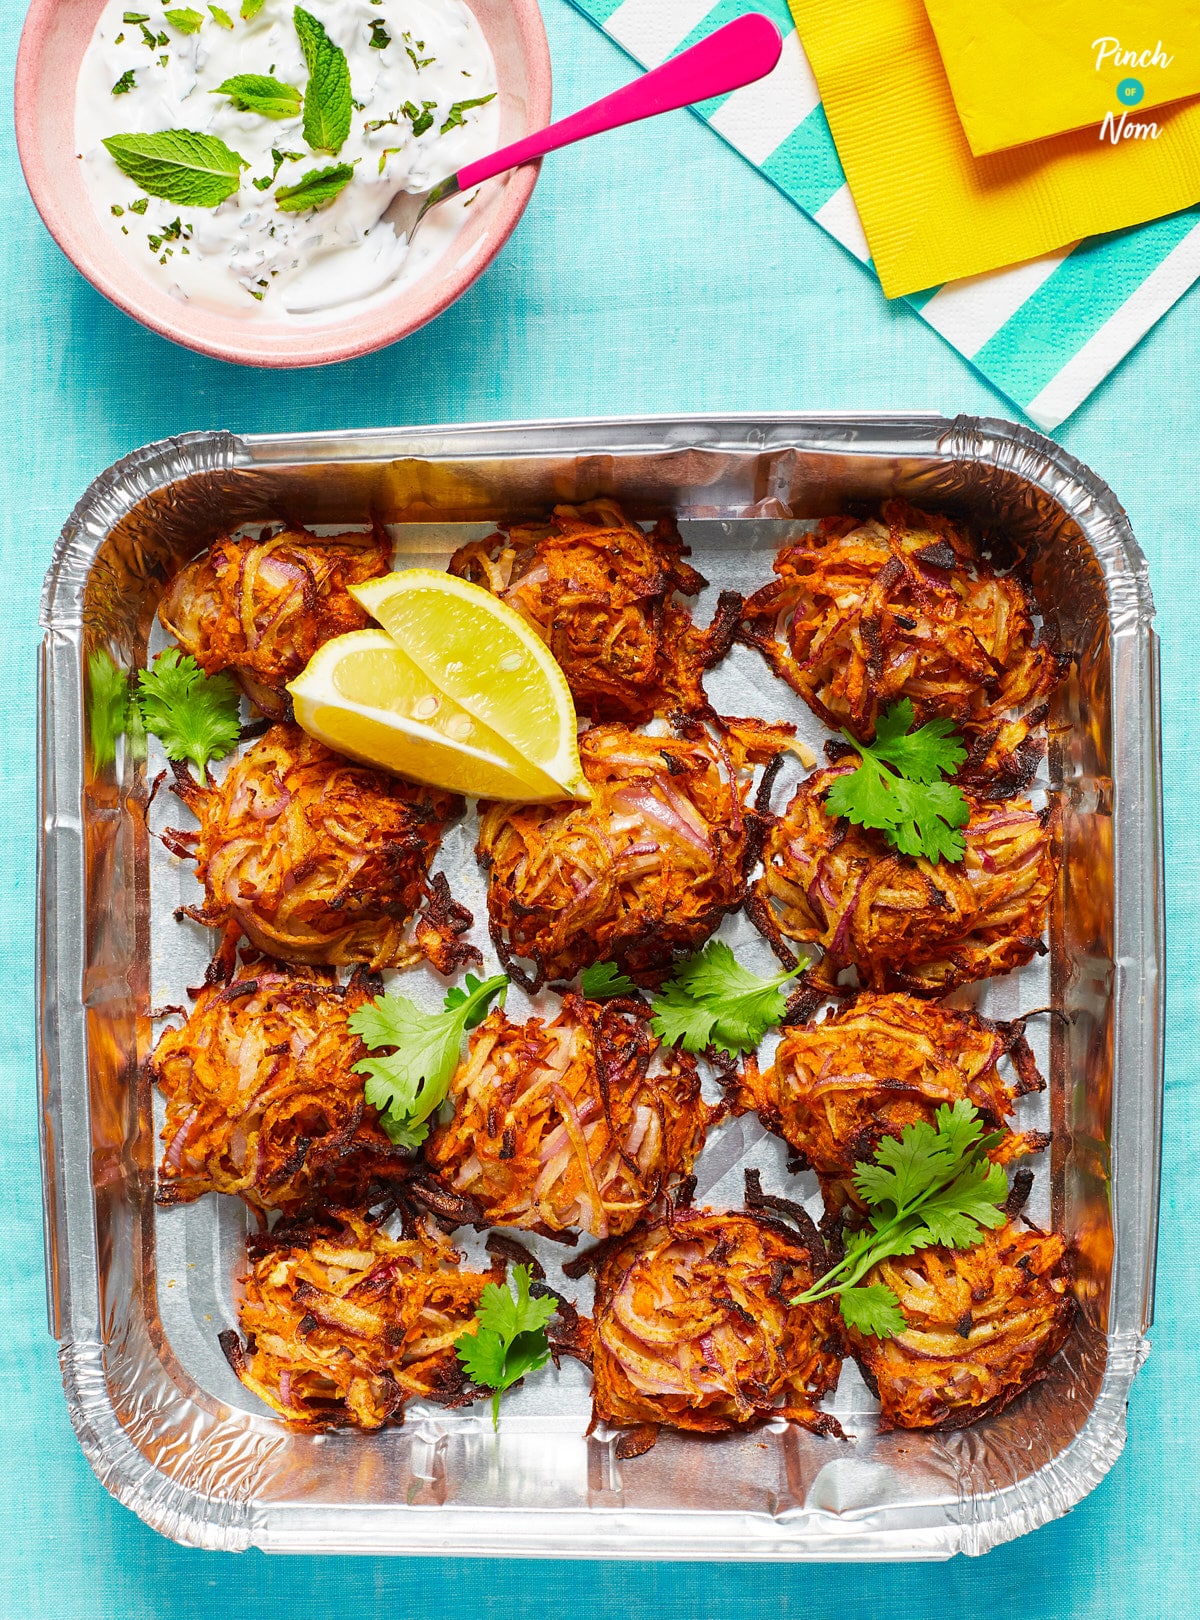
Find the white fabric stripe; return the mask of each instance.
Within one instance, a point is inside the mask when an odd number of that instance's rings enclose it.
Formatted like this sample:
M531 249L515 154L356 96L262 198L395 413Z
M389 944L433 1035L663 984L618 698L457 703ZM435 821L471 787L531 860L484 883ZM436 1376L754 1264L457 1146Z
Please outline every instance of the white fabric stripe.
M941 287L920 310L922 317L969 359L1013 316L1064 260L1075 244L1068 248L1002 271L981 274L948 283Z
M820 94L797 34L794 30L786 36L779 65L765 78L730 94L709 121L711 126L753 163L761 165L820 102Z
M607 32L647 67L654 67L666 60L714 7L716 0L625 0L603 25Z
M861 261L866 264L870 259L870 250L848 184L844 184L813 216L815 221Z
M1024 409L1039 426L1051 430L1073 412L1113 368L1184 293L1200 274L1200 225L1196 226L1078 351Z

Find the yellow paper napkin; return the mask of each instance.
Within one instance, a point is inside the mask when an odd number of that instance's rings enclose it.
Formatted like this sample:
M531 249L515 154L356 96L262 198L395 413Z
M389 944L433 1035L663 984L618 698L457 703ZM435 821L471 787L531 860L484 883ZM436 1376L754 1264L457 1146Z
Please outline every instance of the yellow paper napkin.
M821 93L825 113L886 295L892 297L1035 258L1083 238L1159 217L1200 201L1200 102L1187 101L1154 111L1157 138L1102 140L1095 129L1065 135L976 159L967 144L923 0L788 0Z
M1148 110L1200 92L1200 4L1193 0L1059 0L991 0L983 5L961 0L924 0L967 140L975 156L1101 123L1106 114L1129 110L1130 119L1143 121Z

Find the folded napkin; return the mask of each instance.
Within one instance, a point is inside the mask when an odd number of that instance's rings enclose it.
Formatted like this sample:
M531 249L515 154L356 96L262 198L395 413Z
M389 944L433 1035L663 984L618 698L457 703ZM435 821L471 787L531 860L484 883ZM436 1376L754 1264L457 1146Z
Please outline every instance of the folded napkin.
M1129 120L1145 121L1148 110L1200 92L1200 7L1192 0L1070 0L990 0L985 6L958 0L924 0L971 153L977 156L1101 123L1107 114L1129 109Z
M983 158L974 158L967 143L922 0L802 0L789 0L801 38L822 94L823 105L884 290L889 297L918 291L935 283L1022 263L1094 233L1106 232L1165 215L1200 201L1200 103L1184 102L1156 110L1158 139L1101 140L1095 130L1073 133Z
M905 302L1038 426L1051 430L1070 415L1200 275L1200 209L1193 209L1132 230L1094 238L1014 268L931 287ZM869 269L869 251L823 111L818 90L784 0L572 0L575 5L643 66L653 67L739 15L756 10L768 13L786 33L781 63L767 79L694 109L698 116Z

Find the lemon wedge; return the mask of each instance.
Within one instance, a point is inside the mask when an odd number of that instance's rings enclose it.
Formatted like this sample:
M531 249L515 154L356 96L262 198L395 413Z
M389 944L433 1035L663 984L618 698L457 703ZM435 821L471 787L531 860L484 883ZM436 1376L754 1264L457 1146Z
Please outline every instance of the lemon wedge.
M516 748L451 697L439 690L384 630L370 629L337 636L319 649L299 677L289 684L296 720L305 731L339 753L451 791L488 798L549 802L571 796L565 786L523 758Z
M476 585L436 570L410 569L351 586L353 595L438 691L518 754L525 769L559 784L559 797L590 798L580 764L574 703L564 673L536 632L509 606Z

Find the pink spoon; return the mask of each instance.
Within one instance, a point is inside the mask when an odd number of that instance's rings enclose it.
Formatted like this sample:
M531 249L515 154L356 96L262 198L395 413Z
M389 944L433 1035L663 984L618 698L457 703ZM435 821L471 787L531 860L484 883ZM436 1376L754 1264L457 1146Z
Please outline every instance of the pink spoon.
M431 208L508 170L536 160L550 152L622 126L736 90L765 76L775 68L782 51L782 37L774 22L761 13L750 13L724 26L689 49L600 101L453 174L426 192L399 194L387 215L399 235L407 234L410 242L420 222Z

